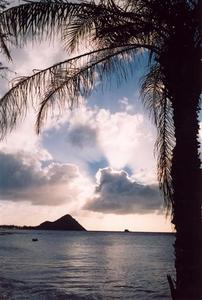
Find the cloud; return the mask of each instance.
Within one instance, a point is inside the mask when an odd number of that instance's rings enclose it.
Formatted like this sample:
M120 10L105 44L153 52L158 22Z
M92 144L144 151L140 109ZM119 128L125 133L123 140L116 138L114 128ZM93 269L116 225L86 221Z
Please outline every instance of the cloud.
M85 186L90 184L88 183L86 178L80 174L77 166L72 164L63 164L52 162L46 162L47 166L44 168L40 161L22 152L12 154L0 152L0 166L1 170L0 177L0 194L1 200L18 201L28 201L35 205L43 205L56 206L65 203L79 201L80 198L85 191Z
M74 127L69 131L69 140L74 147L82 148L87 147L93 147L97 142L97 131L94 129L86 125L78 125Z
M68 163L70 162L77 165L82 169L88 170L88 164L91 164L93 162L99 162L103 157L103 153L102 153L97 140L97 130L92 126L85 123L79 122L81 123L72 120L73 116L70 114L68 121L60 122L51 127L43 132L42 141L42 147L46 149L51 155L54 159Z
M122 97L124 98L119 99L119 102L121 110L125 111L132 114L134 113L134 105L133 105L129 103L129 99L126 97Z
M154 140L154 133L151 125L147 120L144 115L140 114L130 114L126 111L122 112L117 112L112 114L108 111L104 109L100 109L98 113L96 119L99 125L99 141L105 155L111 167L117 169L121 169L126 166L130 166L136 173L139 169L146 168L154 168L153 150Z
M81 163L88 165L89 163L98 162L105 159L111 167L115 169L120 169L128 167L132 169L133 173L144 182L154 182L155 174L155 164L153 155L153 151L155 136L155 132L154 128L144 115L140 113L137 114L123 110L113 113L108 110L103 108L85 106L81 106L76 109L63 120L44 131L42 142L44 147L49 151L52 156L59 160L72 162L81 165ZM129 103L124 99L124 107Z
M106 213L123 214L143 214L156 212L162 210L162 200L159 193L157 185L144 185L136 182L132 180L125 171L114 171L110 168L105 168L100 170L97 174L97 185L95 191L94 197L90 199L88 203L84 207L84 209L100 212Z

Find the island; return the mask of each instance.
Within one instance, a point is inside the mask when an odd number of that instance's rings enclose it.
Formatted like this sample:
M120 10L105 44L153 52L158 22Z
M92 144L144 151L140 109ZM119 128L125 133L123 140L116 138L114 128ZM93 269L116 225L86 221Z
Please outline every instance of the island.
M71 215L67 214L68 215L65 215L55 221L51 222L52 221L46 221L37 226L25 226L5 225L0 225L0 229L14 229L33 230L54 230L73 231L86 231L86 229L75 220Z
M75 220L71 215L68 214L60 218L55 221L51 222L50 221L46 221L35 227L34 229L39 230L65 230L82 231L86 231L86 229Z

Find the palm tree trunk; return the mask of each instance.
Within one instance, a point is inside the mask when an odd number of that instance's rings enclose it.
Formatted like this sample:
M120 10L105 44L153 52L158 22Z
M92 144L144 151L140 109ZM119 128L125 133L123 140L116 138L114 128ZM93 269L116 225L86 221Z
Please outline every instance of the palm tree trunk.
M201 212L202 204L202 195L201 191L202 177L202 172L200 165L199 149L200 145L198 141L199 127L198 115L200 108L201 78L200 47L195 47L195 44L192 31L186 30L182 30L179 34L174 37L167 52L167 63L165 66L167 85L172 100L173 116L176 143L173 152L171 173L173 189L173 202L172 208L173 218L172 222L176 230L176 239L174 244L175 256L176 280L174 285L170 277L168 277L173 300L202 300L202 216Z
M202 300L202 224L201 214L202 200L201 202L202 195L200 191L202 175L200 167L199 149L200 145L198 141L199 125L198 117L200 93L200 72L194 57L192 63L186 61L187 66L186 69L186 76L178 77L178 82L175 88L173 106L173 115L175 130L176 145L173 151L172 168L171 172L173 183L173 218L172 222L175 226L176 232L176 240L174 245L175 251L176 283L176 287L172 297L176 300Z
M176 240L174 245L176 258L175 262L176 272L176 286L175 299L199 300L202 299L202 291L201 287L202 283L202 258L201 235L202 234L201 219L200 174L200 162L198 149L199 145L197 139L199 127L197 116L198 106L198 101L195 101L197 105L187 105L188 99L186 102L187 95L184 95L183 102L181 108L179 101L175 101L174 110L174 116L176 144L173 153L172 173L174 193L173 196L173 224L175 225L176 233Z

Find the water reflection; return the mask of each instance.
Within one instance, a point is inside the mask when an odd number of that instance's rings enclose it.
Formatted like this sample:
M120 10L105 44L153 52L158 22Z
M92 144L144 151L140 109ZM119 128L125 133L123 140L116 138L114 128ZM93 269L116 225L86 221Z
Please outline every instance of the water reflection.
M39 295L43 293L43 300L50 300L53 294L58 295L71 295L71 299L134 299L143 300L155 298L158 299L169 299L169 292L166 279L166 273L173 273L173 256L172 251L173 235L150 235L130 233L107 233L85 232L38 232L34 234L38 239L38 243L31 243L32 232L28 231L20 234L5 236L1 236L1 242L0 254L1 264L0 277L8 279L7 286L12 285L11 291L16 291L12 299L26 299L27 295ZM19 297L19 285L24 286ZM5 292L1 286L0 291Z

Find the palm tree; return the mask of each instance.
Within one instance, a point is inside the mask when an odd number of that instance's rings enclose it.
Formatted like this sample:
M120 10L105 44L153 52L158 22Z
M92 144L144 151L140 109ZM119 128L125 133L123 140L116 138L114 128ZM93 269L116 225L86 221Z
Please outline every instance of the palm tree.
M172 220L176 230L175 253L176 280L175 284L169 275L168 278L173 299L201 300L202 265L201 220L200 171L199 146L198 138L199 126L198 116L200 105L201 84L200 79L201 72L200 59L200 1L176 0L105 0L76 3L70 3L65 0L49 0L51 1L30 2L4 11L0 16L0 22L3 32L9 32L16 44L22 45L30 38L35 39L52 38L57 32L63 39L67 52L72 55L82 46L86 50L82 53L43 70L38 71L29 76L19 78L11 89L0 101L0 124L2 137L15 126L17 121L25 115L29 98L35 103L36 94L41 100L36 125L38 133L41 128L49 110L57 106L61 109L74 106L77 102L80 95L88 96L94 89L97 79L104 87L112 78L120 82L127 79L133 72L133 58L139 56L144 51L148 56L149 71L145 76L142 83L142 98L156 125L158 134L156 145L159 186L163 193L167 212L171 212Z

